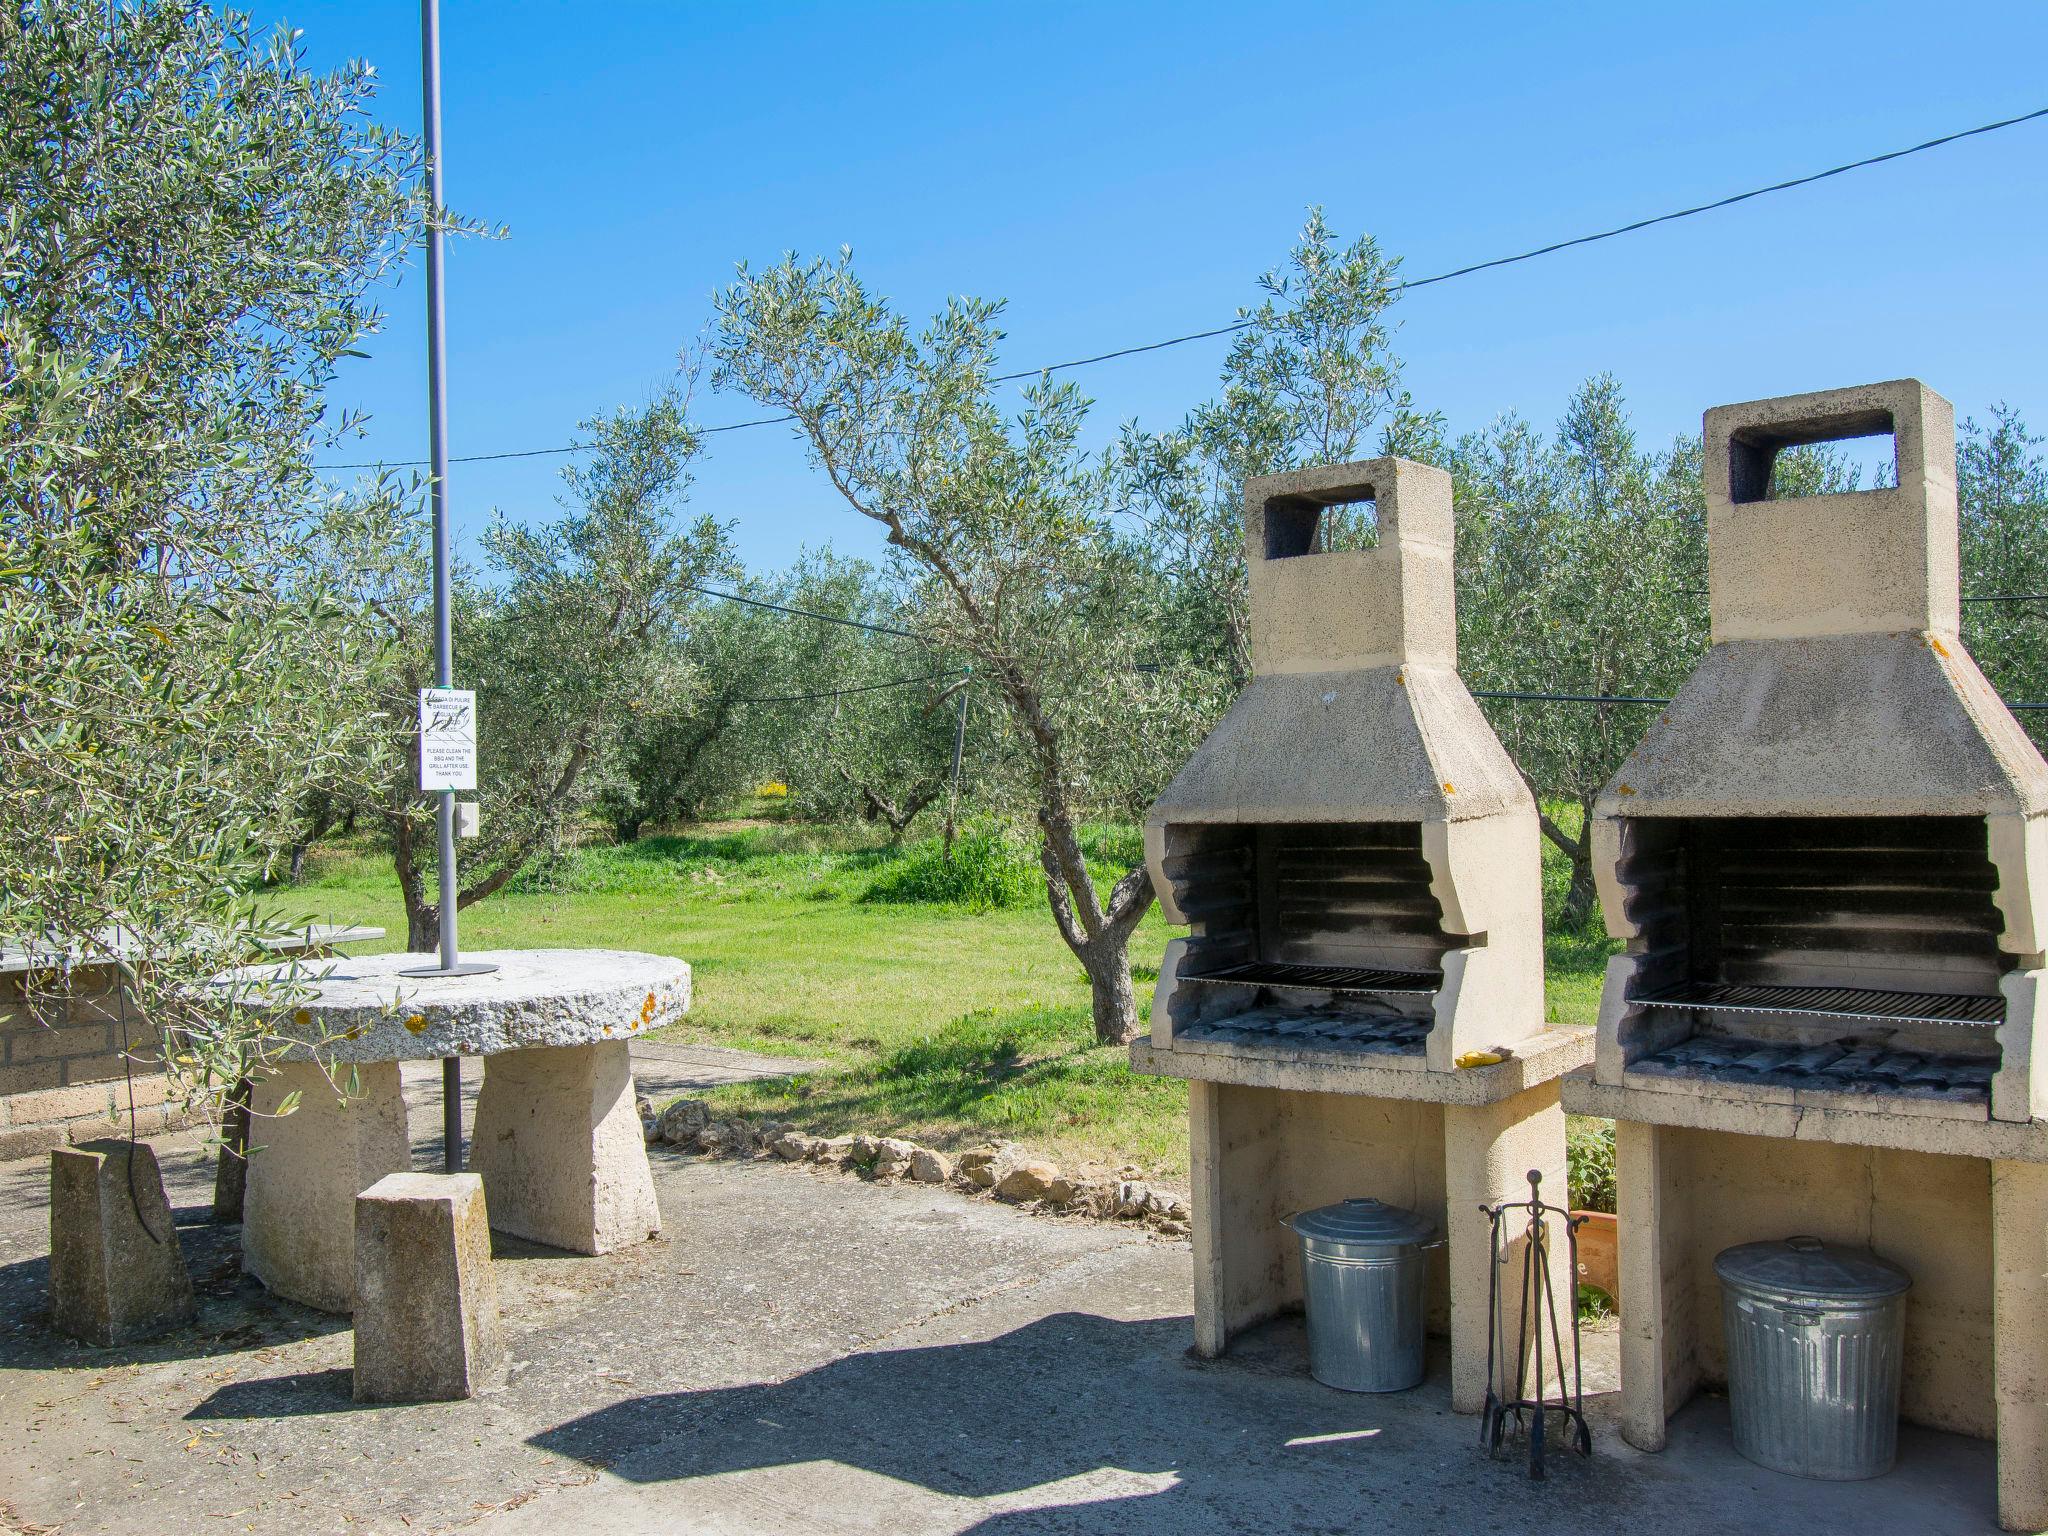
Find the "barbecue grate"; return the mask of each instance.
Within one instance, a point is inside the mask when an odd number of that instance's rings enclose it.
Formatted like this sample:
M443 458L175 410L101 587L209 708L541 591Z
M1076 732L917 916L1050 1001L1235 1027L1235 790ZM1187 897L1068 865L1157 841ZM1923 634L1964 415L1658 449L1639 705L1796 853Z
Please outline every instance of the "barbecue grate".
M1633 1003L1654 1007L1703 1008L1734 1012L1789 1014L1905 1023L1953 1023L1996 1026L2004 1021L2005 1003L2003 997L1938 994L1844 987L1685 983L1631 999Z
M1183 980L1209 983L1255 985L1323 991L1433 995L1442 988L1442 972L1377 968L1332 966L1266 961L1254 961L1219 967L1195 974L1182 973Z

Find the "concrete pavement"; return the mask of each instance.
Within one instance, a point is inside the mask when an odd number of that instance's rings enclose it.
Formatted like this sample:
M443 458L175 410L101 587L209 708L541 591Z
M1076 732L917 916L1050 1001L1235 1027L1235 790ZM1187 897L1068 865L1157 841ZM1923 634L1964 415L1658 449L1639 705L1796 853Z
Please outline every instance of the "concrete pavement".
M350 1401L347 1322L276 1301L239 1275L233 1231L204 1224L211 1170L189 1134L158 1142L201 1301L199 1323L145 1347L93 1352L51 1335L43 1323L42 1161L0 1169L0 1529L88 1536L215 1530L261 1532L703 1533L1460 1532L1978 1533L1991 1528L1990 1446L1907 1429L1896 1474L1865 1485L1807 1483L1758 1470L1733 1455L1721 1402L1695 1402L1657 1458L1623 1447L1601 1398L1595 1459L1556 1458L1544 1484L1477 1452L1475 1421L1449 1413L1446 1361L1415 1392L1380 1398L1333 1393L1306 1379L1298 1323L1272 1325L1223 1363L1191 1360L1187 1247L1113 1224L1035 1217L951 1191L765 1162L712 1162L656 1151L663 1239L600 1258L572 1257L499 1239L510 1374L503 1388L466 1403L371 1408ZM744 1064L671 1061L661 1071L752 1070ZM438 1128L438 1106L425 1102L415 1128Z

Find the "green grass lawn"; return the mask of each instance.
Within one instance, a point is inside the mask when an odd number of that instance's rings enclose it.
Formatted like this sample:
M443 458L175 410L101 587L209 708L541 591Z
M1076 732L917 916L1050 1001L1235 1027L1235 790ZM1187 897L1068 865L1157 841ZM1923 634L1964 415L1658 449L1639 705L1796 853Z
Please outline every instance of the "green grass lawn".
M926 900L873 900L875 890L929 891L930 847L891 851L865 829L725 822L621 846L577 850L530 889L507 890L462 913L462 948L613 947L676 955L694 966L695 1002L687 1021L663 1036L815 1058L828 1070L793 1082L744 1085L718 1094L729 1107L829 1134L855 1129L906 1135L943 1147L999 1138L1026 1141L1071 1164L1137 1165L1167 1177L1186 1172L1184 1084L1133 1075L1122 1050L1093 1045L1086 981L1039 899L981 910ZM366 843L314 849L305 884L271 894L290 916L381 925L389 936L364 952L402 947L405 921L388 861ZM1549 1013L1556 1021L1588 1023L1596 1015L1606 940L1559 936L1550 943ZM1138 930L1130 951L1142 1007L1170 930L1155 908ZM1099 829L1089 842L1104 869L1135 852L1129 829ZM1015 861L1022 853L982 839L975 858ZM1017 899L1014 867L983 884ZM1545 872L1561 900L1562 866Z

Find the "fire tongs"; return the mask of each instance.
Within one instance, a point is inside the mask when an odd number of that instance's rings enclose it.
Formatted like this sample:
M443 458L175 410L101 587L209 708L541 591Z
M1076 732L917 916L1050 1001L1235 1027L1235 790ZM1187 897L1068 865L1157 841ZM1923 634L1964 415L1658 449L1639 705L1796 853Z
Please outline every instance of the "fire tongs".
M1529 1478L1545 1477L1546 1420L1555 1413L1578 1454L1591 1456L1591 1435L1584 1413L1577 1297L1577 1229L1586 1219L1541 1199L1541 1172L1529 1171L1530 1199L1480 1206L1490 1219L1488 1382L1480 1430L1481 1445L1498 1457L1510 1418L1527 1434ZM1550 1259L1552 1216L1562 1223L1573 1286L1566 1303L1571 1321L1571 1376L1567 1383ZM1507 1229L1510 1212L1526 1212L1515 1348L1510 1346L1501 1276L1513 1238ZM1545 1336L1548 1332L1555 1396L1546 1378Z

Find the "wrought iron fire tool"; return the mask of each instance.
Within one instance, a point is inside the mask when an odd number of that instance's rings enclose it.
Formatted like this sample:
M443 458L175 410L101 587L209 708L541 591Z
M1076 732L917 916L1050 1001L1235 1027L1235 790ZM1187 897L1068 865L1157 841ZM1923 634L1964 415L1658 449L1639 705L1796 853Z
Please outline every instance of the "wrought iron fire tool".
M1530 1199L1480 1206L1490 1219L1488 1383L1480 1430L1481 1444L1494 1456L1500 1453L1510 1418L1527 1436L1529 1477L1543 1479L1547 1420L1554 1413L1578 1454L1591 1455L1591 1435L1584 1413L1576 1284L1568 1301L1572 1344L1570 1378L1567 1382L1555 1291L1551 1277L1551 1217L1557 1217L1565 1233L1569 1275L1578 1275L1576 1229L1587 1219L1542 1200L1540 1170L1529 1171ZM1509 1213L1526 1212L1514 1349L1510 1349L1501 1272L1510 1259ZM1555 1381L1555 1398L1546 1379L1546 1331Z

